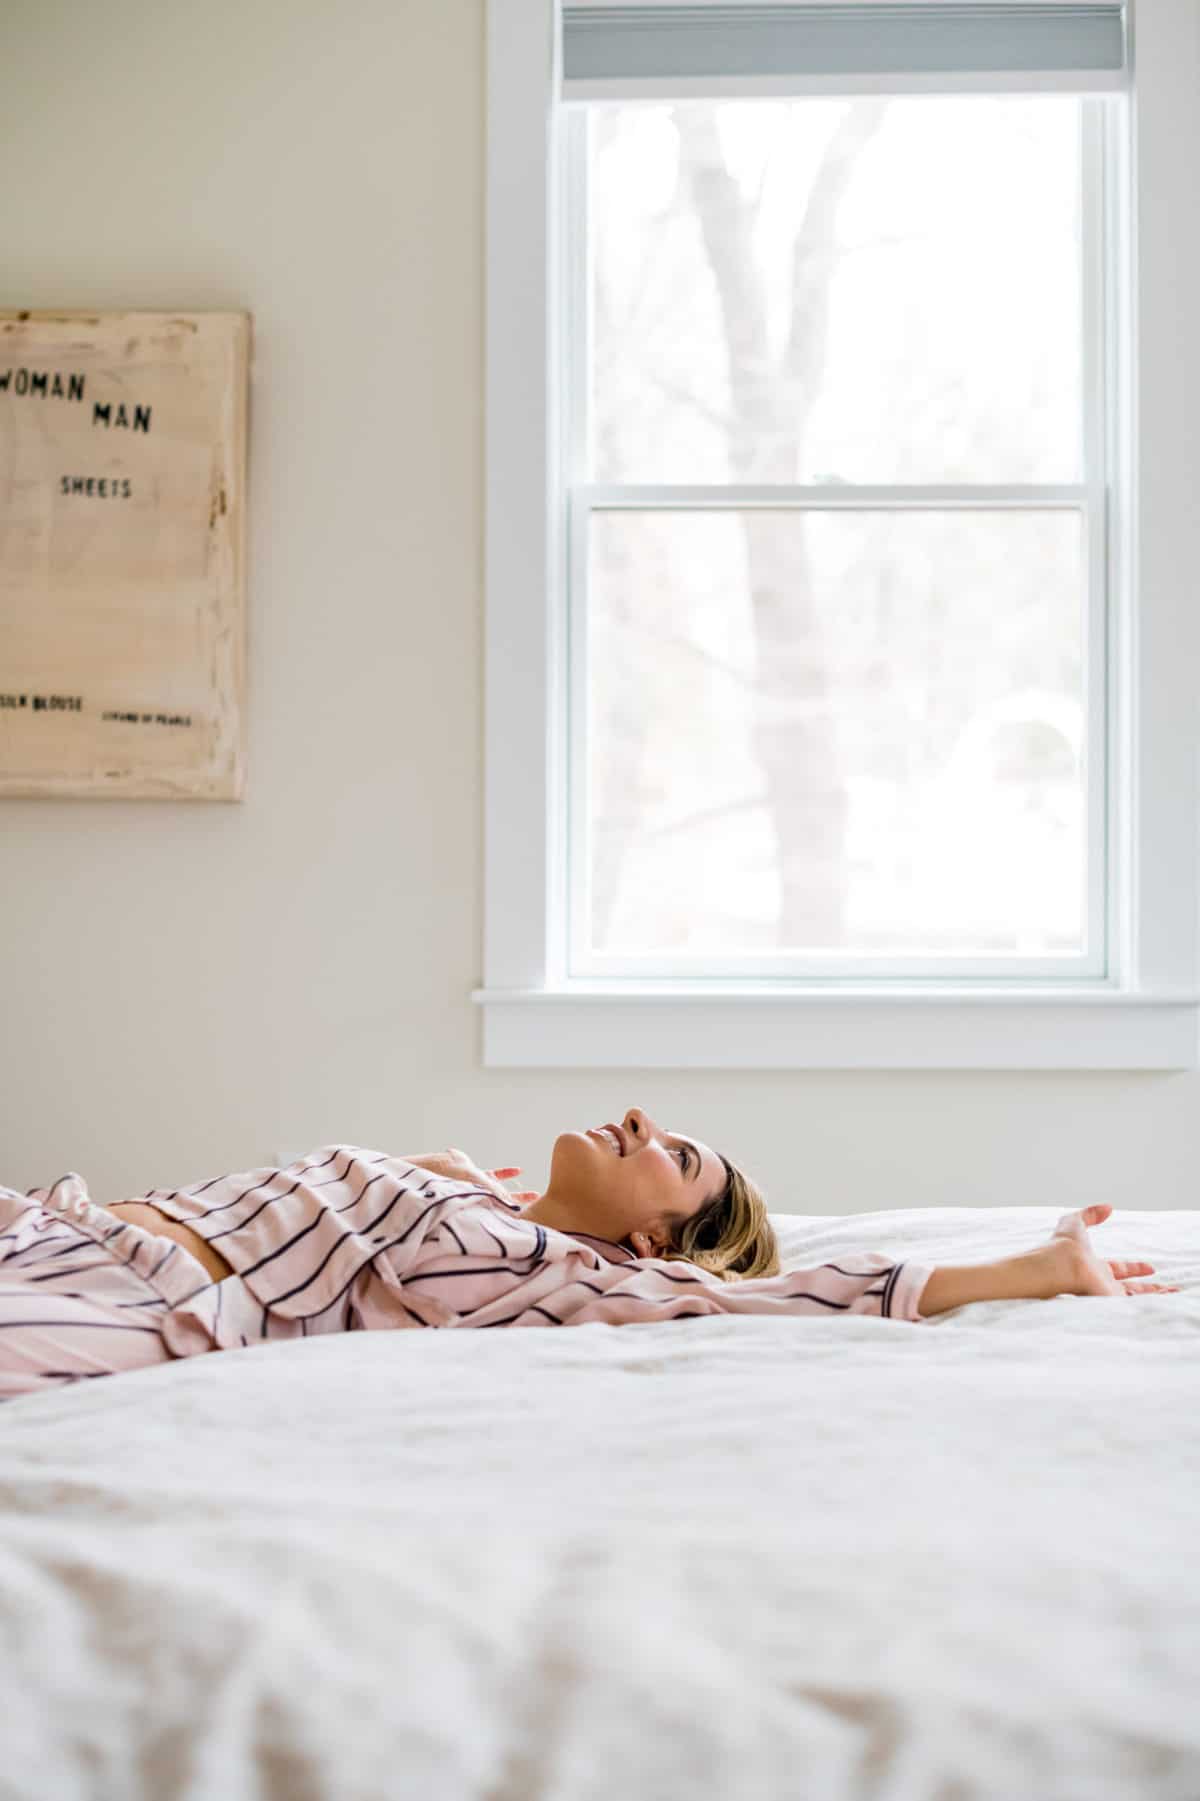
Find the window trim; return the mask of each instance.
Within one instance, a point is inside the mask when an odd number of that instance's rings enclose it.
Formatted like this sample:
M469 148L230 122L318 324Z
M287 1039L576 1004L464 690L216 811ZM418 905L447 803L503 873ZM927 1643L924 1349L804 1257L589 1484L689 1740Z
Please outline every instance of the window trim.
M485 900L483 985L471 995L482 1011L484 1065L517 1067L1178 1069L1198 1066L1200 975L1197 957L1197 756L1193 741L1199 630L1180 571L1200 569L1200 449L1191 430L1186 396L1200 386L1200 353L1189 320L1200 315L1200 229L1179 237L1190 215L1186 172L1200 161L1200 117L1194 103L1200 58L1189 0L1162 0L1138 19L1137 80L1128 97L1129 143L1105 108L1115 180L1103 196L1114 251L1106 272L1106 316L1125 323L1111 363L1105 417L1111 502L1104 511L1110 581L1107 708L1114 727L1108 810L1110 974L1093 982L839 982L836 990L799 981L571 982L566 979L564 810L566 697L555 671L565 666L565 610L557 604L570 554L561 477L565 464L563 291L558 257L562 215L561 33L557 0L488 0L485 513ZM1131 421L1128 444L1115 430L1122 415Z

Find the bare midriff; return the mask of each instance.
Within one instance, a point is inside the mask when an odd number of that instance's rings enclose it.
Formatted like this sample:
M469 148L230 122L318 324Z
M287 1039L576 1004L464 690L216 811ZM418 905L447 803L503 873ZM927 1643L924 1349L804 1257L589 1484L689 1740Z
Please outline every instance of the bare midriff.
M151 1204L143 1201L126 1201L107 1205L106 1210L119 1218L139 1226L153 1235L170 1239L179 1244L189 1252L215 1281L220 1281L234 1273L226 1260L190 1228L166 1216Z

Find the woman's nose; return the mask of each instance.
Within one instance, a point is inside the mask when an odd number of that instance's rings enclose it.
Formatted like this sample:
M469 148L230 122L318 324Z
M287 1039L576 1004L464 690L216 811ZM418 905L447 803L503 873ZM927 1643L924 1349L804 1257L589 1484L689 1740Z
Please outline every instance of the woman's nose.
M625 1116L625 1125L638 1142L644 1144L659 1135L659 1130L652 1118L639 1108L631 1108Z

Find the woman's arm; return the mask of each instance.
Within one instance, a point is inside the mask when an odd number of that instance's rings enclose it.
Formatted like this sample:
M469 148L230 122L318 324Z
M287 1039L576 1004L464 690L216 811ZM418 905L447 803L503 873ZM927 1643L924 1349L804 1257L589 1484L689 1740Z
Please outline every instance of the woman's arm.
M1152 1273L1154 1266L1142 1261L1102 1260L1094 1254L1086 1228L1104 1222L1113 1210L1106 1203L1062 1215L1048 1244L1009 1258L969 1265L936 1267L922 1290L916 1307L923 1318L973 1302L1020 1298L1048 1299L1060 1294L1112 1295L1178 1291L1175 1287L1131 1279Z
M926 1317L975 1302L1019 1298L1047 1299L1059 1294L1082 1292L1070 1284L1069 1274L1058 1246L1044 1246L1034 1251L1003 1259L969 1265L935 1267L917 1302L919 1315Z

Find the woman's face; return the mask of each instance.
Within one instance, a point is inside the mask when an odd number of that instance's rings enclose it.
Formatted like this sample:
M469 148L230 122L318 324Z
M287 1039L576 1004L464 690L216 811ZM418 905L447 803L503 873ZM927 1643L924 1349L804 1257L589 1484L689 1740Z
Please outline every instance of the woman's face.
M616 1243L628 1242L639 1257L655 1257L671 1243L670 1215L690 1217L726 1187L725 1167L715 1152L693 1137L665 1131L641 1109L631 1108L620 1122L561 1135L555 1140L548 1186L542 1201L560 1209L570 1222L562 1228L588 1233Z

